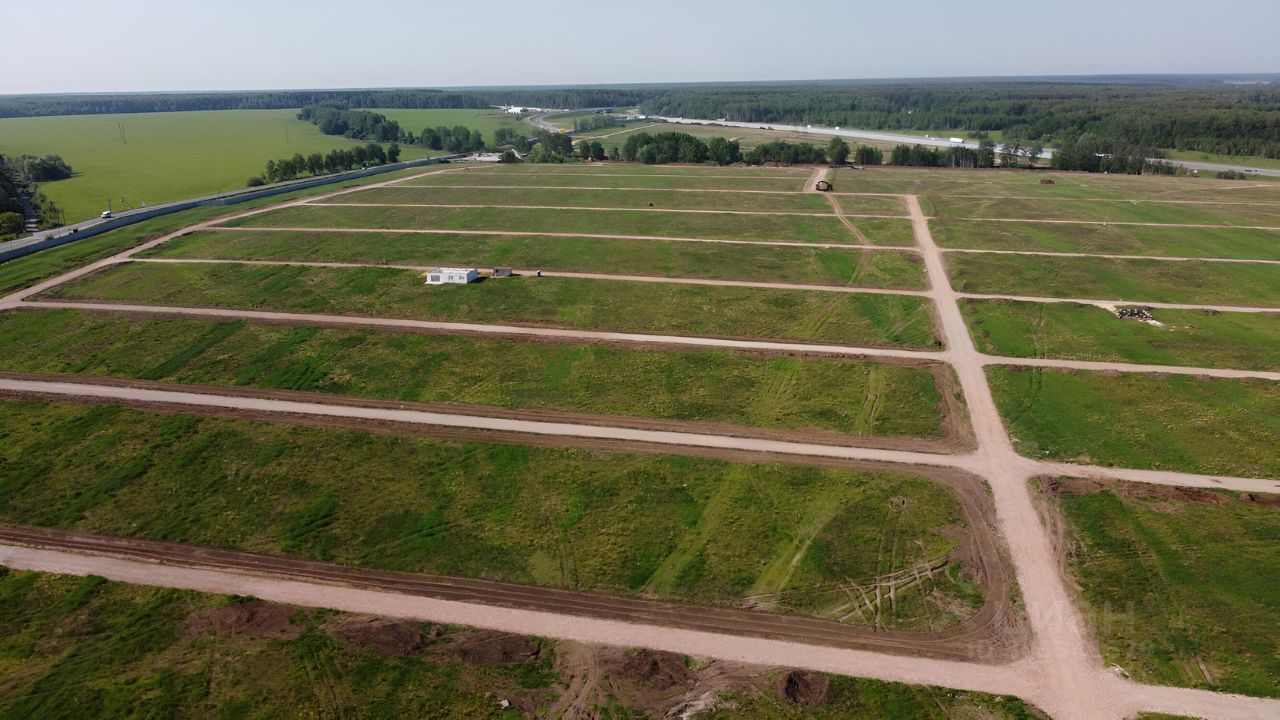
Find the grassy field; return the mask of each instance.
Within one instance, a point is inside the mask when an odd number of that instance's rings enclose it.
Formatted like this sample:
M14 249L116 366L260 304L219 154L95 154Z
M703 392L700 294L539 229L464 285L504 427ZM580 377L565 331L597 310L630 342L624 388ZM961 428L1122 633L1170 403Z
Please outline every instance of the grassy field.
M907 217L908 213L905 205L901 199L892 197L868 196L827 196L837 201L843 213L851 214L892 215L902 217Z
M39 310L0 313L0 340L9 349L0 367L17 372L69 373L176 381L183 383L289 389L408 401L437 402L728 423L761 427L816 429L863 436L909 435L935 439L944 433L941 400L932 374L926 369L853 360L760 357L716 350L677 351L534 342L507 339L281 326L266 324Z
M1018 357L1039 357L1264 370L1280 369L1280 314L1259 314L1155 309L1151 312L1161 326L1117 317L1108 310L1090 305L989 300L962 300L960 304L979 350L991 354Z
M122 251L153 238L197 222L287 200L333 192L339 189L421 173L421 169L416 168L376 176L343 184L324 186L286 193L269 198L249 201L226 207L207 207L195 208L141 222L96 236L5 262L0 265L0 294L9 293L48 278Z
M42 184L40 189L63 209L67 223L94 217L106 209L109 197L115 210L188 198L242 188L250 176L260 174L268 160L353 146L355 141L321 134L314 125L296 119L296 110L213 111L0 119L0 154L59 154L77 172L74 178ZM406 146L402 159L422 157L425 152Z
M511 128L525 135L532 135L533 127L498 109L419 109L373 108L368 111L381 114L398 123L405 132L412 132L416 137L425 128L464 126L472 130L479 130L483 133L486 143L494 143L494 131L500 128Z
M827 136L793 131L730 127L710 125L693 125L659 122L638 121L628 124L627 128L608 128L587 133L575 134L574 139L598 139L607 148L615 145L622 146L630 135L642 132L652 134L667 132L685 133L704 140L719 137L738 141L742 149L746 150L764 144L779 141L825 146L831 138ZM887 150L891 149L895 143L849 138L845 138L850 146L867 145Z
M511 322L559 327L834 342L933 348L938 346L926 300L916 297L574 279L525 277L463 285L425 287L415 271L380 268L337 269L294 266L196 265L169 266L133 262L107 269L51 291L53 297L144 303L478 322Z
M700 458L454 442L247 421L146 413L110 407L6 402L0 415L0 516L4 521L306 557L387 569L486 578L734 606L747 594L773 591L779 608L811 613L842 604L847 583L870 583L876 577L951 553L964 518L949 488L909 475L781 465L741 465ZM882 611L890 626L919 628L945 626L976 609L981 592L958 573L942 573ZM773 579L769 568L800 556L792 574Z
M967 170L881 167L862 170L843 170L832 173L833 181L842 192L878 192L940 197L962 198L987 201L997 197L1098 199L1112 201L1119 199L1148 200L1220 200L1230 202L1257 201L1273 203L1280 202L1280 184L1263 180L1225 181L1207 178L1104 175L1096 173L1014 170ZM1042 184L1041 180L1051 180L1053 184Z
M1210 262L1074 257L1050 257L986 254L952 253L945 258L952 283L961 292L1114 300L1226 305L1257 307L1280 307L1280 265L1214 263Z
M930 225L933 237L942 248L956 248L1037 251L1180 257L1280 260L1280 231L1227 228L1183 228L1077 224L932 221Z
M0 585L5 611L0 617L0 719L13 720L28 718L75 719L174 718L358 717L519 718L519 712L503 713L494 697L520 698L533 707L549 706L563 681L552 668L554 645L536 640L542 651L534 663L501 665L467 661L452 646L473 633L451 628L444 636L425 640L425 648L406 656L387 656L344 639L344 632L357 618L339 613L268 605L242 598L110 583L98 578L3 572ZM404 622L401 632L418 632L426 639L430 626ZM234 622L238 612L259 612L258 621Z
M1171 150L1166 150L1167 158L1175 160L1195 161L1235 165L1240 165L1257 168L1280 169L1280 160L1276 159L1254 156L1228 155L1195 151ZM1209 171L1201 171L1207 174L1213 174Z
M463 230L654 236L661 237L856 244L858 239L833 216L746 215L719 213L670 213L635 210L607 211L492 208L388 207L347 207L328 205L304 205L230 222L233 227L290 227Z
M440 627L408 622L372 626L371 639L362 641L357 631L369 626L363 616L274 605L249 599L133 586L90 578L10 572L0 568L0 593L7 611L0 619L0 664L8 681L0 687L0 718L62 720L182 717L265 718L289 716L363 718L410 717L510 720L545 710L570 684L554 667L563 648L545 639L512 639L515 648L537 652L533 661L509 664L486 662L479 654L467 655L461 648L494 637L492 633ZM800 707L777 697L776 690L735 689L715 718L836 718L862 720L901 717L947 720L977 718L1020 720L1043 717L1015 698L827 675L827 700L817 707ZM597 707L602 717L636 718L654 710L634 702L638 691L650 690L646 681L620 673L605 683L624 697L608 696L608 707ZM390 643L381 654L369 646L397 636L413 640L409 632L422 635L423 648ZM504 710L494 698L512 699L513 707ZM256 620L236 622L254 612Z
M726 279L918 289L925 288L924 268L917 254L833 248L778 247L763 245L732 245L670 241L527 236L367 233L354 236L343 232L245 231L196 232L147 251L144 256L189 258L324 261L358 263L498 267L718 279Z
M649 165L640 163L608 162L585 162L573 160L563 163L542 164L534 163L490 166L472 169L503 175L566 176L571 177L592 174L603 176L623 175L628 176L714 178L761 178L805 180L812 174L814 168L810 166L767 167L738 165L732 166L717 166L709 164L689 164Z
M524 171L505 168L473 168L416 180L404 185L409 186L447 186L452 185L475 186L586 187L660 190L665 189L703 189L786 192L803 192L809 172L800 175L758 169L747 171L737 168L691 168L664 166L653 166L666 172L637 172L638 167L608 163L598 165L568 164L557 170L551 170L545 165L511 166Z
M1202 491L1164 492L1162 488L1074 488L1069 484L1057 498L1072 537L1068 565L1088 604L1105 662L1121 666L1139 681L1275 697L1280 695L1280 588L1274 579L1280 575L1280 508L1259 504L1230 493Z
M1020 218L1024 219L1219 225L1264 226L1280 228L1280 202L1268 204L1177 204L1180 201L1100 200L988 198L932 196L921 202L925 214L943 219L990 218Z
M374 189L342 197L341 202L379 203L547 206L720 210L766 212L832 213L832 209L823 196L813 193L783 193L693 192L670 190L589 189L565 187L540 188L534 187L503 188L452 186L437 187L397 186ZM903 214L900 203L897 214Z
M987 370L996 401L1019 451L1024 455L1113 466L1251 477L1280 477L1280 457L1275 453L1276 438L1280 436L1280 384L1263 380L1064 371L993 366Z

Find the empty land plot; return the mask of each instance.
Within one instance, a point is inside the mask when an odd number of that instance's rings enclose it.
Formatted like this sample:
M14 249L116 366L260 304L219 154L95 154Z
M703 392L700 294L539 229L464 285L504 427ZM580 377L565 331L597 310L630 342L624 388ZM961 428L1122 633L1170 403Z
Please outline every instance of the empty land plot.
M483 578L720 605L738 605L767 584L778 609L818 614L847 602L846 587L875 585L891 574L942 560L947 569L898 590L896 605L879 608L884 627L940 629L974 613L983 600L981 590L967 579L965 562L952 557L965 533L968 515L953 490L938 482L906 474L768 464L737 464L714 459L461 442L249 421L139 412L114 405L84 406L34 402L3 402L0 425L6 441L0 449L0 518L7 522L311 558L384 569ZM775 565L794 568L779 579L768 575Z
M1275 697L1280 694L1280 583L1280 511L1273 496L1250 496L1226 492L1061 479L1040 479L1040 486L1055 499L1065 518L1070 545L1064 555L1090 611L1105 662L1118 665L1139 681Z
M632 208L723 210L750 212L786 212L830 214L833 210L824 198L814 193L691 192L672 190L650 190L523 187L515 188L495 188L456 186L427 187L401 186L376 188L335 198L333 202L467 205ZM903 215L900 204L895 214Z
M459 172L420 178L402 183L405 187L455 185L488 186L572 187L651 189L704 189L746 191L780 191L805 192L808 172L802 175L742 174L721 174L711 175L705 170L700 173L643 174L621 171L612 167L596 171L525 173L494 170L482 170Z
M583 329L778 339L927 348L938 348L927 301L921 297L559 278L515 278L464 285L426 287L415 271L385 268L330 268L201 264L168 265L129 263L101 271L50 291L50 297L116 302L406 318L428 320L509 323Z
M1091 305L1063 303L1041 303L999 300L961 300L961 306L979 350L994 355L1035 358L1049 358L1260 370L1280 369L1280 313L1228 313L1192 310L1152 309L1156 324L1118 317L1109 310Z
M1056 370L996 366L987 369L998 407L1021 454L1032 457L1115 466L1249 477L1280 477L1280 457L1274 452L1280 440L1280 383L1262 380Z
M1018 223L943 221L930 221L933 238L944 248L955 248L1130 255L1161 257L1201 257L1208 258L1280 260L1280 231L1233 228L1188 228L1046 223Z
M560 210L525 208L456 208L388 206L347 206L311 204L292 207L231 221L228 225L239 227L275 227L462 230L494 232L526 232L658 237L853 244L858 241L836 216L801 216L658 212L638 210Z
M187 234L143 254L147 257L206 259L346 262L353 263L507 267L632 275L914 289L926 286L922 262L914 253L828 248L680 242L676 241L527 236L422 234L378 232L356 234L320 231L223 231Z
M873 215L889 215L907 217L907 210L905 204L900 198L871 195L860 196L852 195L829 195L838 205L843 213L854 215L862 214Z
M922 206L926 214L945 219L977 219L1000 218L1077 221L1092 222L1136 222L1141 223L1270 226L1280 227L1280 204L1180 204L1176 201L1152 201L1126 200L1122 201L1000 198L982 199L966 197L933 196L925 199Z
M495 634L271 604L257 600L108 582L99 577L79 577L12 572L0 577L5 613L0 625L0 646L8 655L3 664L6 681L0 689L0 716L9 718L130 717L321 717L325 716L362 717L373 710L410 717L499 717L495 697L515 698L531 707L546 706L560 693L561 676L552 669L555 645L547 641L512 636L506 645L525 653L510 663L476 660L482 653L463 649L471 639L508 640Z
M5 663L7 683L0 690L0 716L18 718L62 716L58 709L110 707L127 717L204 717L217 707L225 718L250 710L259 717L367 717L382 712L391 717L513 718L582 699L569 676L556 668L576 656L606 670L585 692L607 704L610 717L657 717L680 705L686 693L715 692L725 710L713 710L708 717L740 720L788 718L882 720L885 707L910 718L1016 720L1044 717L1016 698L813 673L799 676L823 688L816 704L799 705L785 696L785 671L717 662L646 650L589 647L511 634L294 607L245 598L127 585L98 578L15 572L0 577L0 595L6 603L0 646L22 657ZM504 711L494 698L510 698L513 707Z
M1031 256L992 254L949 253L945 259L952 284L962 292L1005 295L1058 297L1254 307L1280 307L1280 266L1265 264L1255 265L1189 261L1170 262L1162 260Z
M568 162L561 164L540 164L536 163L503 165L492 165L484 169L497 174L551 176L557 175L572 176L680 176L718 178L735 177L758 178L788 178L802 181L811 175L813 168L808 166L779 167L727 166L715 166L704 164L684 164L650 165L638 163L600 162L583 163L579 162Z
M774 357L719 350L672 350L327 328L56 310L23 310L0 314L0 341L11 350L0 363L3 370L28 373L69 373L221 386L241 386L316 392L382 399L719 423L769 428L818 430L852 436L909 436L940 440L961 420L947 417L936 378L945 376L941 366L905 366L846 359Z

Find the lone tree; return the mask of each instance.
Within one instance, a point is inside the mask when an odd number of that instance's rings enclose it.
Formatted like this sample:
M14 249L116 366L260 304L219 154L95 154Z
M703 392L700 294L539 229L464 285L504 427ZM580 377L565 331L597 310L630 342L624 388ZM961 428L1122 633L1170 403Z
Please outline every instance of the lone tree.
M851 152L847 143L841 137L833 137L828 146L828 158L832 165L842 165L846 163Z

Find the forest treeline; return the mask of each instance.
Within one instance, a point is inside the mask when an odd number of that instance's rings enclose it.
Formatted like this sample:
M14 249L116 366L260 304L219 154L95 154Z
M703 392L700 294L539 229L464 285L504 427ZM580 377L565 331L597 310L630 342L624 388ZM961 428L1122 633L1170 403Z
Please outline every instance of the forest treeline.
M674 89L653 95L640 104L642 112L655 115L785 124L807 124L878 129L1001 131L1041 142L1060 141L1073 132L1127 145L1280 158L1280 88L1268 85L1123 85L1011 83L927 83L907 85L743 87Z
M60 223L60 213L58 208L34 183L69 178L72 174L72 168L58 155L35 156L31 155L8 156L0 155L0 240L9 240L24 233L25 219L21 194L26 193L36 215L40 229L53 227Z
M1141 83L993 82L841 83L702 85L630 88L522 88L461 91L431 90L280 91L276 92L22 96L0 97L0 117L238 109L274 109L324 105L340 108L481 108L503 104L557 108L639 106L645 114L786 124L808 124L876 129L944 130L972 133L999 131L1046 143L1061 142L1072 133L1135 146L1280 158L1280 87L1268 85Z

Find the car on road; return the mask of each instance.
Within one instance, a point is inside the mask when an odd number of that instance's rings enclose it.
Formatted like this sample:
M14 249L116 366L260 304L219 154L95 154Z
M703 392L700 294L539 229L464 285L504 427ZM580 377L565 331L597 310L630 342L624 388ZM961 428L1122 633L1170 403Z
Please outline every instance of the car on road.
M105 219L111 218L113 216L112 211L108 210L104 211L100 214L100 218Z

